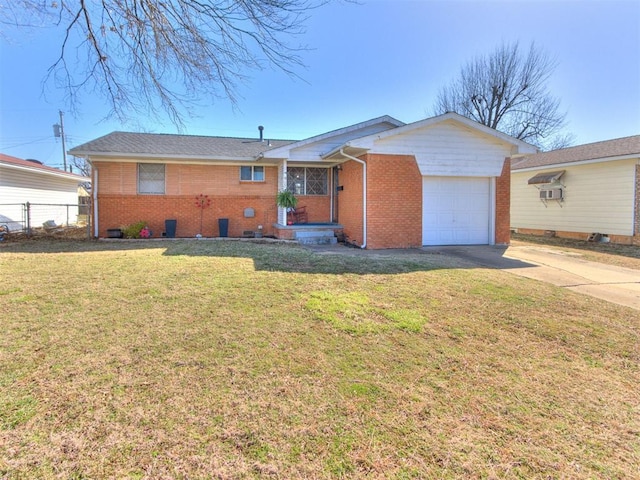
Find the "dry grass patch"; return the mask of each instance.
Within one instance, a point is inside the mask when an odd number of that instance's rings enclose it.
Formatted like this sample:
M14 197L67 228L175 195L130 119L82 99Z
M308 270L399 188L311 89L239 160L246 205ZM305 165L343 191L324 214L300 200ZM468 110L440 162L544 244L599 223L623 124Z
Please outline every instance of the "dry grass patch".
M592 242L580 240L517 234L512 234L512 240L511 245L516 246L533 244L549 246L579 255L586 260L640 270L640 247L632 245L623 245L610 243Z
M458 268L437 255L371 256L322 256L294 246L227 242L155 242L14 244L0 247L2 331L0 338L0 478L634 478L640 475L639 355L639 314L635 311L492 270Z

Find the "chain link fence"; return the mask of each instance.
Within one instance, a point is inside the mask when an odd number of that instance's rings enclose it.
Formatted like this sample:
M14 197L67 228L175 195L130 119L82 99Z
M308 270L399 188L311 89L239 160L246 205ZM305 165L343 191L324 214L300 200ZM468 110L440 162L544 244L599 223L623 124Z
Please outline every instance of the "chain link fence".
M30 203L0 204L0 225L5 226L10 235L17 234L26 235L27 237L48 235L55 236L62 236L66 233L73 233L77 236L91 238L91 218L90 197L80 197L83 202L86 198L86 203L72 204L52 204Z

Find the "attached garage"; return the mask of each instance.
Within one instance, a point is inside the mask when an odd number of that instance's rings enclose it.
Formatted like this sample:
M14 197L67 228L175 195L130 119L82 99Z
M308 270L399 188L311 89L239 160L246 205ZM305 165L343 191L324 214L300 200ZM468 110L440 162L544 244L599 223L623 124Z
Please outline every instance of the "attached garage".
M365 248L400 248L445 245L483 245L506 244L510 241L509 209L510 191L510 158L515 155L535 153L535 147L454 113L446 114L345 141L322 156L323 161L338 162L338 184L341 200L338 204L338 221L343 224L345 236ZM354 221L352 211L362 215L362 221Z
M493 243L491 232L491 204L491 179L484 177L457 177L423 176L423 212L422 233L423 245L468 245Z

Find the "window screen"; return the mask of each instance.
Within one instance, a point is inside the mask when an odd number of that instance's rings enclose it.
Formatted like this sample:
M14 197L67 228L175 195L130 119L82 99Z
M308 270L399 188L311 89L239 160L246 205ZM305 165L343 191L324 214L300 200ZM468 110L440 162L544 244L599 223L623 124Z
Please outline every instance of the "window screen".
M165 194L165 165L161 164L138 164L138 193L143 194Z

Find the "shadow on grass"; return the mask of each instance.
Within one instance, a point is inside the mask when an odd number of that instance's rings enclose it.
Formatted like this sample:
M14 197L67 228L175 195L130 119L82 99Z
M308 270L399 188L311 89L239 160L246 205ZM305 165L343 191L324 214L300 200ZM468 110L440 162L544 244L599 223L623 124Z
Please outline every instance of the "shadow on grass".
M504 258L504 249L493 247L440 247L421 249L366 250L341 246L326 248L307 248L294 243L288 243L269 240L219 239L133 240L69 241L45 239L0 244L0 253L69 254L88 252L125 252L162 249L162 256L171 257L190 256L252 259L255 270L319 274L395 274L444 269L469 269L482 267L497 268L519 268L533 266L525 262Z

